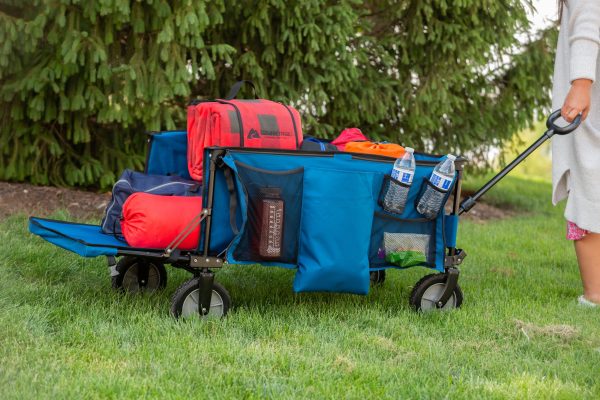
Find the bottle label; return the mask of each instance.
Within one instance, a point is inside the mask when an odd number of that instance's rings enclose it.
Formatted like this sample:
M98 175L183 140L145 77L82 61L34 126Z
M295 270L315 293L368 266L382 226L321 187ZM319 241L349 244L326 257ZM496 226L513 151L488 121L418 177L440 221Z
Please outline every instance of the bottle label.
M430 181L433 185L440 189L444 191L448 191L450 188L453 181L454 180L438 173L438 172L434 171L431 176Z
M412 183L414 175L414 171L409 170L405 169L395 169L395 167L392 171L391 176L402 183L410 185Z

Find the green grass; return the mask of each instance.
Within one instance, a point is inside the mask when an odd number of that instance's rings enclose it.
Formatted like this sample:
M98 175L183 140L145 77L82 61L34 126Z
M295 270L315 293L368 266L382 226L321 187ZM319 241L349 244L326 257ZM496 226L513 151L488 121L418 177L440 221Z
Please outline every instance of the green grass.
M526 206L526 215L508 220L461 224L459 244L470 253L463 267L460 282L466 297L462 309L453 312L422 315L409 311L407 300L411 287L426 270L391 271L384 286L373 290L367 297L329 294L293 294L292 289L293 271L261 267L228 267L216 275L233 296L234 308L225 320L175 322L168 314L170 295L189 275L169 269L168 289L157 295L128 296L112 292L104 259L82 259L28 234L25 216L15 216L0 224L0 391L2 399L47 398L380 398L600 398L600 311L578 308L576 298L580 293L580 283L572 247L565 239L561 210L549 208L549 184L512 179L504 181L489 197L515 208ZM533 197L540 208L530 206Z

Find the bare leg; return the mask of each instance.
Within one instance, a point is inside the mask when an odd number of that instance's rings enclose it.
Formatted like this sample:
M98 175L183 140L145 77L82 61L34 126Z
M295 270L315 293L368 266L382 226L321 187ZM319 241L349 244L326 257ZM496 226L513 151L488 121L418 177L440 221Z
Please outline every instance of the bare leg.
M588 233L583 239L575 241L575 247L579 265L582 282L583 283L584 295L586 299L595 303L600 304L600 234L596 233Z

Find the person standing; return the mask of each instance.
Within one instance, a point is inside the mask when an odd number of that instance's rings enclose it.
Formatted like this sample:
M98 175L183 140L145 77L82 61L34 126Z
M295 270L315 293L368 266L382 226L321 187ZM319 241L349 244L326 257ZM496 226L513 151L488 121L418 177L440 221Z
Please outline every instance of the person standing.
M581 113L583 123L570 135L554 137L552 146L553 162L553 191L552 200L554 204L566 199L565 217L567 221L567 238L574 241L583 287L583 295L579 297L579 304L593 307L600 305L600 84L595 83L600 74L600 63L598 59L600 44L600 0L559 0L559 4L561 25L556 55L553 88L553 109L561 108L561 116L570 123Z

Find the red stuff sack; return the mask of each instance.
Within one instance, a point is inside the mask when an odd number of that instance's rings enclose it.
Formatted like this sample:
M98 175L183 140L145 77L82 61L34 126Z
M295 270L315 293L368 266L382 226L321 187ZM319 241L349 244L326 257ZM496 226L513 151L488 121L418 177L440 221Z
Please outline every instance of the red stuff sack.
M202 198L198 196L164 196L138 192L129 196L123 206L121 224L122 233L128 245L138 248L159 249L165 249L179 233L186 229L191 221L202 212ZM199 246L200 230L199 223L177 248L184 250L194 250Z
M223 100L198 100L191 103L188 107L187 125L188 139L188 167L190 175L193 179L201 182L203 178L204 148L213 146L282 149L297 150L303 141L300 114L293 108L280 103L263 99L243 100L234 100L242 84L247 82L254 88L253 84L248 81L239 81L232 88L228 96Z
M345 128L336 139L330 143L334 145L341 151L345 151L345 146L350 142L363 141L367 141L368 139L362 132L359 128Z

